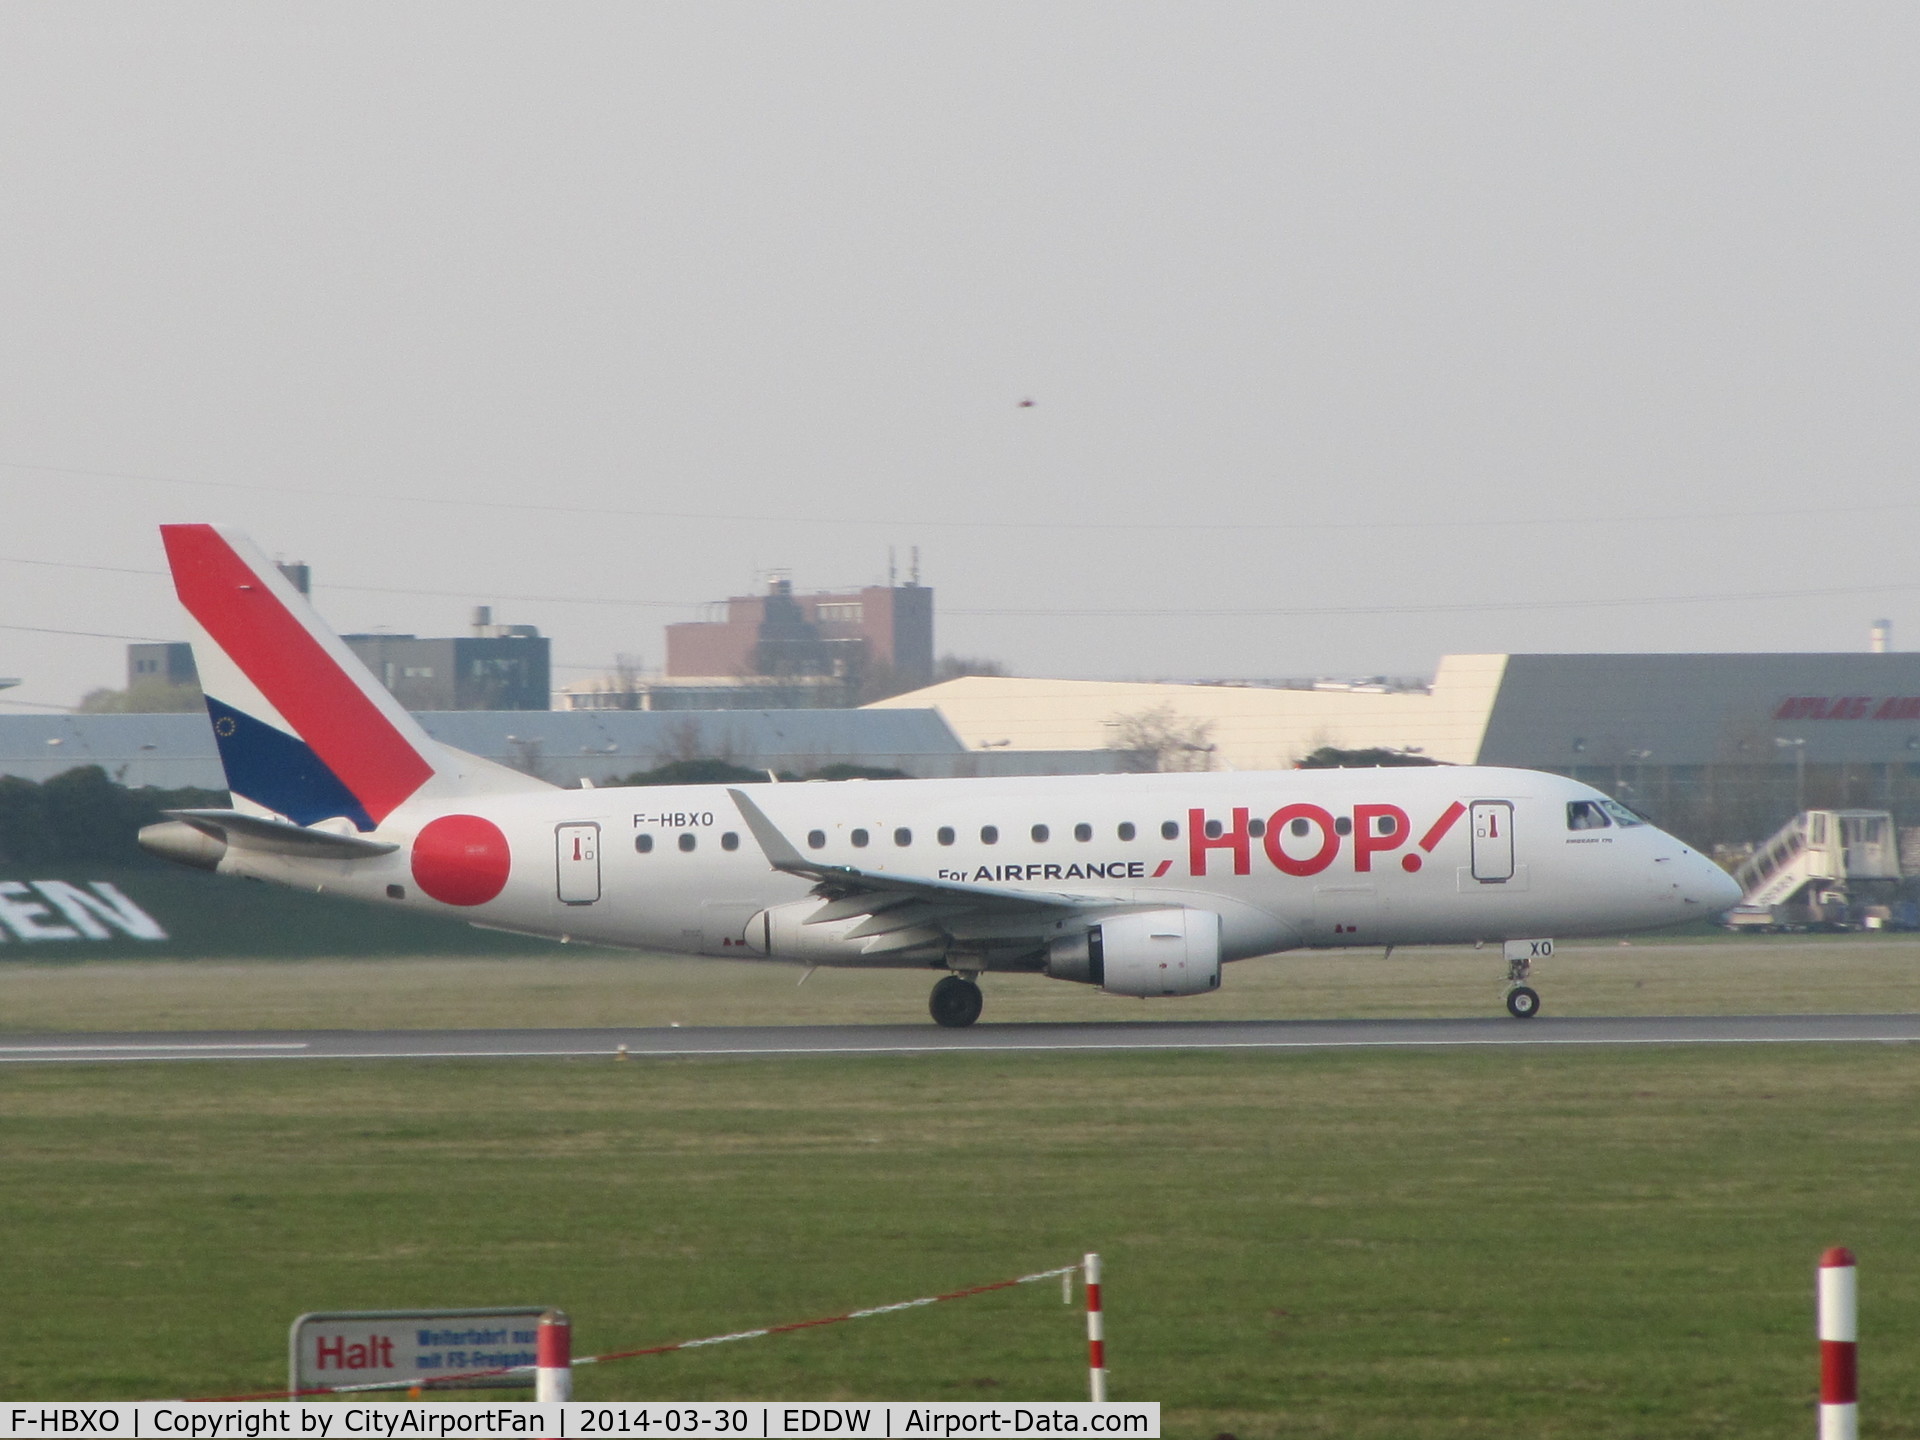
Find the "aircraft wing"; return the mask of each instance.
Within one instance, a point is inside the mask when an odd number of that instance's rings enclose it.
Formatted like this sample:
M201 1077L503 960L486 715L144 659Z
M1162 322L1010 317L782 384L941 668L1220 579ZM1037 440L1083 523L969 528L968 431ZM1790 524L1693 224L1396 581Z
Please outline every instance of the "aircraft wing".
M1047 893L878 872L810 859L801 853L744 792L730 788L729 793L773 869L814 881L814 894L827 902L804 923L821 924L864 916L869 918L844 938L877 937L865 950L869 954L924 945L936 932L963 939L1039 939L1061 931L1073 919L1132 907L1124 898Z

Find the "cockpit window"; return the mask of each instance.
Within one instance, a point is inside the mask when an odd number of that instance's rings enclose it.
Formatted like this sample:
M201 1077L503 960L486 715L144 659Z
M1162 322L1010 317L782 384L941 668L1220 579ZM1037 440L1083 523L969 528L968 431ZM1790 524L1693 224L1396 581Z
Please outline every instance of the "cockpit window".
M1567 803L1567 828L1574 831L1608 828L1612 823L1599 802L1587 800L1576 800Z
M1645 818L1617 800L1603 798L1598 803L1619 827L1628 828L1643 825L1649 823Z

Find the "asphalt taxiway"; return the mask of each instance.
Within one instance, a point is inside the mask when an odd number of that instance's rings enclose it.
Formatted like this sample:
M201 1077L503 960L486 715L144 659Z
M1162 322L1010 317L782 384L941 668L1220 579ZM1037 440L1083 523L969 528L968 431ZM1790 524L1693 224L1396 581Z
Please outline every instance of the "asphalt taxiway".
M234 1060L341 1060L518 1059L577 1057L737 1057L1093 1051L1283 1050L1819 1043L1904 1043L1920 1041L1920 1014L1877 1015L1506 1018L1183 1022L1165 1021L1075 1024L982 1024L965 1030L943 1030L929 1023L896 1025L447 1030L374 1030L0 1034L0 1063L78 1063Z

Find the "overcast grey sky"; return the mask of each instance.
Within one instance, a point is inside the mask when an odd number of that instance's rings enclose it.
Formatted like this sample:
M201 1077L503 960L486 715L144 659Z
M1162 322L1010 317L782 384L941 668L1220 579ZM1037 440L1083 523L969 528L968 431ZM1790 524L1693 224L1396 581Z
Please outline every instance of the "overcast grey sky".
M1920 121L1920 10L1911 5L1655 4L51 4L0 3L0 496L0 673L26 678L5 700L58 705L123 676L122 641L39 634L22 626L174 638L183 628L169 588L158 572L157 522L211 518L315 567L319 607L340 628L453 633L476 601L552 634L563 666L662 656L661 626L781 565L806 589L883 579L888 545L920 545L944 649L1001 657L1020 672L1109 677L1421 673L1454 651L1860 649L1875 615L1919 645L1916 150Z

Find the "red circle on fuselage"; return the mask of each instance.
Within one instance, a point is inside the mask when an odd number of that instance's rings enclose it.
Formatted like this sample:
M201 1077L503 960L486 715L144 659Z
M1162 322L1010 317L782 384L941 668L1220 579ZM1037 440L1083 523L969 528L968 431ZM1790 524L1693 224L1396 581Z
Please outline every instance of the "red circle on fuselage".
M505 835L495 824L477 816L458 814L438 817L422 828L413 842L410 867L416 883L428 896L447 904L465 906L479 905L496 897L504 887L510 871L510 853Z

